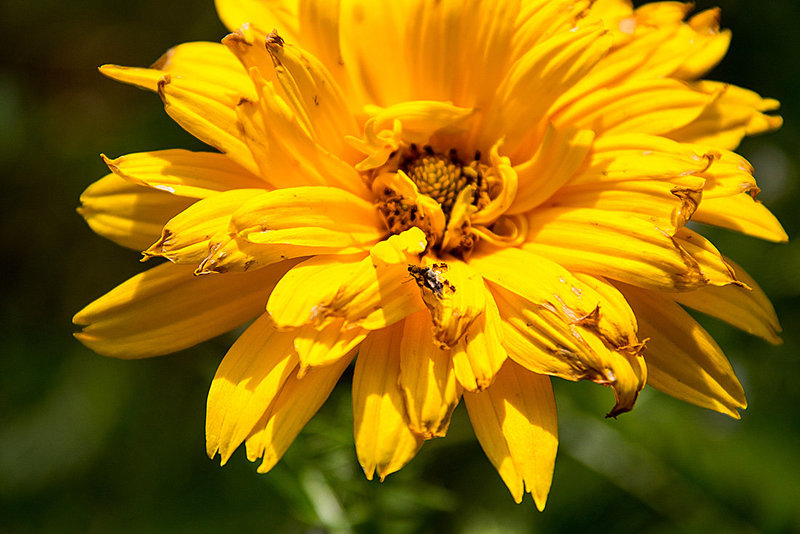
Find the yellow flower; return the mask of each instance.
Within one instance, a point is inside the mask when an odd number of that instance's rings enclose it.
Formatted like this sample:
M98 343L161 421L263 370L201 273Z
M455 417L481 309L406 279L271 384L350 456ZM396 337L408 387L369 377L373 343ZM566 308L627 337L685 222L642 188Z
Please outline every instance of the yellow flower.
M736 417L746 404L742 388L721 349L682 307L697 309L778 344L780 328L771 305L754 281L686 223L699 221L775 241L787 240L779 223L757 200L752 166L732 151L744 136L778 128L781 118L765 114L779 104L732 85L698 80L725 55L731 33L719 30L718 9L689 16L691 3L659 2L633 9L627 0L379 0L217 0L218 12L232 32L219 43L193 42L172 48L150 68L101 67L106 76L159 93L168 114L185 129L220 152L154 151L105 160L112 172L85 191L80 212L98 234L166 261L130 279L76 314L77 338L99 353L122 358L149 357L183 349L255 319L223 358L209 393L206 432L208 454L225 462L242 442L261 473L273 467L355 357L353 400L356 452L367 477L384 478L410 461L425 440L446 435L451 413L463 398L479 442L518 503L527 491L541 510L549 490L558 442L556 408L549 376L592 381L614 389L613 416L631 409L645 382L677 398Z

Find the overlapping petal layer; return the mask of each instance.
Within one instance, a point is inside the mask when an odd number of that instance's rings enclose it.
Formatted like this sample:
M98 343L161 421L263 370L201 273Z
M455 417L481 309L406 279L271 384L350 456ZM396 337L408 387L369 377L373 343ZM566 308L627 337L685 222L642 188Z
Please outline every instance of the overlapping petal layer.
M551 377L592 381L614 390L612 417L631 409L646 383L679 398L735 417L746 404L738 378L715 342L680 306L695 308L777 344L780 327L770 303L752 279L689 225L696 220L778 242L788 238L778 222L758 200L752 165L732 151L744 137L778 128L777 102L741 88L701 79L726 53L731 33L719 27L719 9L690 16L690 3L657 2L636 8L627 0L409 0L216 0L219 15L232 33L218 43L188 43L171 49L150 68L101 67L106 76L159 93L167 113L187 131L219 152L157 151L104 159L113 172L85 190L80 211L94 230L116 242L168 260L120 285L74 316L80 340L98 352L128 359L176 351L255 319L222 360L208 395L207 450L225 463L242 443L261 473L271 469L327 397L354 355L353 402L355 450L367 477L383 479L409 462L426 440L444 436L462 395L479 442L518 503L527 491L542 510L550 486L558 439Z

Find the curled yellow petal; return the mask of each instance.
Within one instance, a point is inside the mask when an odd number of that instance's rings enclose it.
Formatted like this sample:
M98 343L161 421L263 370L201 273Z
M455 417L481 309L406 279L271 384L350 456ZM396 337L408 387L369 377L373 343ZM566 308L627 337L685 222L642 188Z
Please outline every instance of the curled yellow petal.
M457 107L448 102L426 101L408 101L383 108L372 106L368 107L369 118L366 122L364 139L349 137L348 141L358 150L369 156L358 165L357 169L362 171L376 168L385 163L392 151L397 150L401 145L420 144L427 143L434 134L448 135L463 132L466 128L466 120L474 114L474 109Z
M180 125L190 133L202 141L226 154L234 161L252 173L259 174L259 168L249 148L243 139L235 108L238 101L242 98L240 94L215 85L183 78L166 74L158 83L158 92L162 99L167 113Z
M267 303L267 310L278 325L283 328L303 326L307 324L321 324L325 318L325 307L334 297L341 286L350 280L364 258L364 254L347 256L319 255L303 261L288 271L276 286Z
M434 335L436 342L440 347L449 349L457 343L475 319L483 313L485 300L483 282L480 276L466 264L454 258L446 258L443 262L426 255L419 268L412 266L407 268L420 289L421 296L433 320Z
M160 256L176 263L197 263L207 256L212 238L218 234L226 232L230 223L231 215L248 200L264 192L260 189L243 189L222 192L198 201L168 221L164 226L159 239L142 253L147 257Z
M234 208L229 225L219 230L208 242L206 254L198 270L198 274L250 270L285 259L318 254L352 254L367 249L382 238L384 231L372 205L353 194L337 188L317 186L280 189L252 196Z
M509 358L532 372L557 376L570 380L588 380L612 388L616 399L615 405L608 415L615 416L631 409L646 381L646 369L641 354L642 345L638 343L616 346L597 334L597 313L571 322L566 322L554 313L494 284L489 284L503 319L503 344L507 350Z
M276 78L296 116L313 135L314 140L327 150L335 154L344 155L347 151L344 136L357 134L358 129L357 125L339 86L322 63L316 57L293 45L284 43L282 39L268 39L266 48L275 66Z
M349 192L333 187L318 186L286 188L264 193L243 204L231 217L231 230L252 243L291 243L288 237L273 237L292 230L301 235L304 228L319 228L338 233L347 244L342 248L371 245L378 241L385 231L373 205L360 197ZM317 242L302 242L304 246L321 245Z
M538 255L549 258L570 270L594 274L650 288L671 291L696 288L705 285L706 280L696 260L678 245L669 233L649 222L630 214L589 208L547 208L536 210L530 215L528 240L521 248Z
M457 380L462 387L471 392L484 390L492 384L497 373L507 358L507 352L502 343L503 336L502 323L497 306L491 293L486 288L485 293L485 311L474 321L465 334L452 349L453 369Z
M674 237L679 246L688 253L697 261L700 268L709 285L723 286L731 284L736 285L743 285L735 277L734 269L729 265L716 248L706 239L699 234L687 228L679 228Z
M456 380L452 364L450 351L437 346L434 342L432 331L433 327L429 314L423 310L407 317L403 322L403 332L400 344L400 373L398 379L398 386L402 392L411 430L426 439L445 436L449 424L451 415L457 404L461 395L461 389Z
M699 175L709 169L716 160L718 151L707 146L686 145L660 136L641 134L620 133L615 135L604 135L595 140L587 166L574 176L567 185L592 185L611 182L655 179L668 181L689 176Z
M563 187L549 199L548 205L581 208L595 209L637 216L651 223L669 234L673 234L687 223L701 202L705 179L697 176L687 176L667 181L658 179L575 185Z
M636 343L636 322L630 310L625 307L619 294L611 288L606 288L602 282L590 278L585 282L551 260L523 250L507 248L476 254L470 259L470 265L486 279L526 299L550 314L567 324L579 324L594 331L612 345L620 347Z
M270 297L267 308L278 325L284 327L294 327L309 324L321 325L335 318L344 318L348 324L372 330L386 327L423 308L422 300L408 273L408 264L416 263L418 255L426 248L426 242L421 229L414 228L374 245L367 257L352 256L344 260L336 260L326 256L309 259L299 265L280 281Z

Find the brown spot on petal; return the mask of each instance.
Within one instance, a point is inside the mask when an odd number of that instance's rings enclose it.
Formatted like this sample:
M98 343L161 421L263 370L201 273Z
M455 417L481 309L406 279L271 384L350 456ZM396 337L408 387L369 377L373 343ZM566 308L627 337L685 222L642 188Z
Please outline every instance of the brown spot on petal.
M681 201L681 205L674 214L676 220L672 222L677 226L684 226L691 218L700 204L703 192L702 188L691 188L679 186L670 190L671 194L677 197Z
M573 325L586 327L591 329L595 329L598 327L600 318L600 307L598 304L592 311L585 315L571 322Z

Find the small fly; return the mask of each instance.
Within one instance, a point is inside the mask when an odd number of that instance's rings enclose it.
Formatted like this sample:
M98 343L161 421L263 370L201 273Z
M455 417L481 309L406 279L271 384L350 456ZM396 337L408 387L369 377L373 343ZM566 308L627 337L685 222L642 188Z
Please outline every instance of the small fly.
M438 264L434 263L429 267L421 267L414 265L408 265L408 273L414 278L419 287L426 288L433 292L436 297L442 298L444 289L447 288L454 293L457 288L442 277L442 272L447 270L447 263Z

